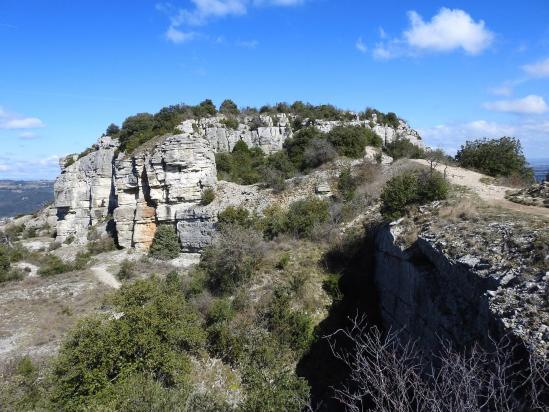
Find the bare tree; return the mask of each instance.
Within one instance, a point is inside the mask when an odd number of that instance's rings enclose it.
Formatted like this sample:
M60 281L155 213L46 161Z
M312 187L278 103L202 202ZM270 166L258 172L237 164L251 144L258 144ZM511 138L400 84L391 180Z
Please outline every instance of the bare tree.
M334 356L343 362L350 370L349 381L334 390L336 399L342 403L348 411L356 412L369 411L398 412L421 411L443 412L494 411L521 411L548 410L547 398L549 369L547 360L527 350L525 356L518 359L516 355L517 348L508 337L492 343L492 349L486 350L477 345L465 352L456 351L448 342L441 342L442 349L437 355L425 356L417 348L415 342L406 339L398 332L383 333L375 327L370 327L363 316L356 316L348 329L342 329L327 337ZM341 338L347 342L347 350L338 344Z

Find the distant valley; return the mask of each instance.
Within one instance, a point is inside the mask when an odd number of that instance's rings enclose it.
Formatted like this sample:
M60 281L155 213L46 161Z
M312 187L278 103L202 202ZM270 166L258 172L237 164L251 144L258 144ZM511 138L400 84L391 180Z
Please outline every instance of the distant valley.
M46 204L53 201L53 181L32 181L10 180L0 180L0 218L10 217L18 215L31 213L39 209Z

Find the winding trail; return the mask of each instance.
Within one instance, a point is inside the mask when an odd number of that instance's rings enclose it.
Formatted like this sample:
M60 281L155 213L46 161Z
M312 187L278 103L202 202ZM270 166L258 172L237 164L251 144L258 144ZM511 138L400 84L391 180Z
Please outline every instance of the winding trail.
M481 179L490 177L480 173L458 167L439 165L435 169L443 174L446 169L446 176L450 183L467 187L479 196L483 200L492 205L519 212L529 214L549 217L549 208L530 206L515 203L505 199L506 192L512 190L517 190L510 187L501 186L483 183ZM425 166L429 166L429 161L421 159L414 159L411 161Z
M105 284L115 289L120 289L121 283L116 279L114 275L110 273L107 269L107 265L103 264L99 264L90 268L94 275L100 282Z

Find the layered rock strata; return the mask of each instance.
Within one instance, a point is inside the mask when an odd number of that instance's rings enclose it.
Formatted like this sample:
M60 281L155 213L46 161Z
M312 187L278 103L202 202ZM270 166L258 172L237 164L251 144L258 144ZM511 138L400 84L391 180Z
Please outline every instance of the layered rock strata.
M118 142L106 137L100 139L97 145L97 150L79 159L72 158L70 163L68 158L61 159L60 163L61 169L61 174L56 180L54 187L54 194L55 198L54 205L56 209L57 219L56 225L57 241L63 242L72 236L77 241L85 241L88 228L106 218L114 209L116 205L116 200L113 188L113 160Z

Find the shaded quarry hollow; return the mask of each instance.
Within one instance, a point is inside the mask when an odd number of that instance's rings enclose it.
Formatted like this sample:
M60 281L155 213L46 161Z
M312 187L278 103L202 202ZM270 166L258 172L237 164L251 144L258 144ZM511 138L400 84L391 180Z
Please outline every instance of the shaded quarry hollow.
M494 288L493 281L478 276L462 264L449 261L447 257L424 240L420 239L403 250L396 244L389 226L383 225L371 229L365 237L343 251L328 253L324 260L332 272L341 274L340 283L343 299L333 304L326 319L319 325L317 333L319 338L299 363L297 369L298 375L306 378L312 389L313 406L320 405L320 410L344 410L338 402L333 400L333 388L345 383L349 372L342 363L333 357L328 342L324 337L350 325L349 319L358 315L365 315L370 326L377 327L384 332L400 331L402 339L415 341L419 350L427 354L436 354L441 348L441 343L446 342L459 351L466 350L476 343L487 349L491 348L491 339L497 340L504 336L503 323L490 312L486 291ZM342 349L350 349L347 342L340 341L336 343ZM521 353L520 347L516 354L520 359Z

